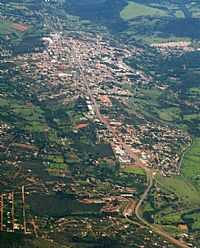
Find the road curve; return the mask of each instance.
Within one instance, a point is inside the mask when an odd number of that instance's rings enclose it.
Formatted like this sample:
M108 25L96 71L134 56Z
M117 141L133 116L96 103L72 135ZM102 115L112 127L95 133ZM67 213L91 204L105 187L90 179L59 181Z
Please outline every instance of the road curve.
M153 178L149 169L145 168L144 167L147 176L147 180L148 186L147 188L140 199L136 206L135 211L136 217L143 223L147 225L149 225L149 223L145 220L144 219L140 214L140 209L143 203L151 189L153 185Z
M150 169L144 168L147 176L147 180L148 186L146 190L144 192L140 200L139 200L135 209L135 212L136 216L140 222L141 222L146 226L147 226L155 233L156 233L161 236L166 240L172 244L179 248L190 248L185 243L180 241L176 239L166 232L162 230L158 227L151 224L144 219L140 212L141 209L140 209L144 201L148 195L153 185L153 177L152 173Z

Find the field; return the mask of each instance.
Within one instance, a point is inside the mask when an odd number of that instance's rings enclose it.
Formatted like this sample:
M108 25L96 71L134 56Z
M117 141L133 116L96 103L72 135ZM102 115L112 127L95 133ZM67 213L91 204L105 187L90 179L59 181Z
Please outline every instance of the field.
M192 4L189 6L189 10L192 14L192 17L195 18L199 18L200 16L200 8L198 3L194 4Z
M12 23L12 22L5 20L1 20L0 18L0 36L9 35L13 33L18 34L16 35L21 35L19 34L25 32L28 28L28 26L23 24L16 23Z
M67 215L71 215L75 214L80 215L82 214L99 213L100 210L102 206L102 204L84 204L79 202L79 201L68 195L51 195L39 194L35 193L30 195L27 200L33 212L37 215L41 216L62 217ZM51 208L48 207L51 206Z
M180 109L175 107L173 107L169 108L161 109L161 111L159 111L159 116L161 120L170 122L180 120L181 116L180 118L180 113L181 113Z
M11 23L4 21L0 21L0 34L2 35L6 35L14 31L14 30Z
M200 193L191 182L183 178L179 177L160 177L160 176L156 179L158 179L158 184L165 190L167 190L176 194L179 199L184 205L187 208L192 208L199 207L200 205Z
M183 214L183 219L187 221L187 219L190 223L191 228L194 230L199 230L200 228L200 215L199 210L195 210L197 211L193 211L184 215Z
M160 188L165 192L171 192L171 194L175 194L178 198L174 203L176 202L180 204L181 208L175 208L178 210L174 212L174 209L165 209L164 212L158 212L155 217L157 223L159 223L165 226L168 225L173 228L176 228L178 224L182 223L186 223L190 230L190 231L194 232L200 228L200 219L199 215L200 199L199 181L200 177L200 138L196 138L193 143L191 147L185 154L182 164L182 171L181 176L168 177L164 177L158 176L157 178L157 182Z
M129 174L130 174L145 175L145 171L141 168L133 167L128 166L128 167L123 168L122 171Z
M146 16L152 16L156 17L167 16L167 12L164 11L160 9L156 8L149 7L145 5L136 3L134 2L129 2L127 6L121 11L120 15L123 20L127 21L137 17Z
M199 38L200 36L199 28L200 22L199 23L200 12L199 3L193 1L187 4L176 1L176 3L168 0L164 1L157 1L157 3L150 1L135 0L133 1L128 1L127 5L121 9L120 14L121 19L128 24L123 31L124 35L134 39L142 41L149 44L158 42L163 42L181 40L189 40L194 37ZM194 16L194 19L190 18Z
M183 161L182 167L182 171L183 177L187 178L192 181L199 184L200 183L199 179L200 181L200 138L196 138L198 139L195 139L190 149L185 155Z
M10 99L0 98L0 111L1 109L0 116L7 119L12 123L15 123L19 128L28 132L39 132L37 133L44 132L48 128L43 117L43 111L38 107L33 106L35 105L29 105L27 104L25 105L21 102L14 100ZM9 115L11 114L12 116Z

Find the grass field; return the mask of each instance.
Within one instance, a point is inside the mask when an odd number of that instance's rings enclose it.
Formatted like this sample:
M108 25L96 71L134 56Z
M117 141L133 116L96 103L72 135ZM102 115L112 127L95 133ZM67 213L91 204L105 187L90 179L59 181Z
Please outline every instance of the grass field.
M183 12L184 11L178 10L175 12L175 16L178 18L184 18L185 16Z
M163 216L162 215L161 221L164 223L169 225L179 223L182 221L181 216L181 214L173 213L169 214L167 214Z
M190 207L194 208L200 206L200 192L199 188L200 182L200 138L196 138L193 142L193 143L191 147L186 153L183 159L182 165L181 176L168 177L164 177L158 176L157 179L161 187L175 193L183 203L186 207Z
M11 36L13 40L18 39L19 39L24 36L25 31L29 29L29 27L27 25L18 23L14 23L10 21L0 19L0 37L6 38L4 37L8 36L10 38Z
M181 119L180 115L181 113L180 109L175 107L173 107L169 108L161 109L161 111L159 111L159 115L160 119L166 121L170 122L179 120Z
M28 132L44 132L48 127L43 116L43 112L40 108L33 105L25 105L21 102L12 99L0 98L0 116L4 116L10 119L11 121L14 116L15 118L15 123L19 128L24 130ZM13 122L12 120L11 123Z
M164 11L158 8L155 8L133 2L129 2L127 6L121 11L120 15L123 20L127 21L132 19L135 18L142 16L153 16L157 17L166 16L168 15L167 12Z
M200 179L200 138L196 138L193 142L193 143L191 147L185 155L183 159L182 170L182 174L184 177L189 179L193 181L197 181L199 177L199 181Z
M200 114L190 114L188 115L184 115L184 120L190 121L193 120L198 120L200 124Z
M145 173L144 169L135 167L129 167L131 166L127 167L126 167L122 169L123 172L132 174L145 175Z
M64 163L64 159L62 155L48 155L48 160L52 161L50 162L60 163Z
M162 188L172 192L176 194L180 201L183 202L184 206L189 209L190 208L200 207L200 192L190 181L185 179L181 177L176 176L172 177L164 177L158 176L157 181L158 179L158 182L161 187Z
M194 5L190 5L189 11L192 13L192 17L195 18L199 18L200 16L200 8L198 4Z
M15 31L14 28L13 28L11 23L6 21L0 21L0 35L6 35L11 33Z

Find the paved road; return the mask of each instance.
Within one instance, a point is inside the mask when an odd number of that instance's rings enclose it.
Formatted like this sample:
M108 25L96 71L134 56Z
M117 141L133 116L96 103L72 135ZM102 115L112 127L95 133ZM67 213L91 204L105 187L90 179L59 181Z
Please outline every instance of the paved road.
M153 178L152 171L149 169L145 168L146 173L147 177L147 181L148 185L147 189L146 189L138 203L135 209L135 213L137 217L140 221L142 223L146 226L147 226L155 233L156 233L161 236L166 240L172 244L179 248L190 248L185 243L180 241L176 239L166 232L157 226L151 224L144 219L141 213L141 207L144 201L147 197L153 185Z
M145 168L144 167L147 176L147 180L148 186L147 188L140 199L137 205L136 204L135 213L137 217L141 222L145 224L149 224L148 222L144 220L144 219L140 213L140 209L144 201L147 197L153 185L153 178L152 173L149 169Z

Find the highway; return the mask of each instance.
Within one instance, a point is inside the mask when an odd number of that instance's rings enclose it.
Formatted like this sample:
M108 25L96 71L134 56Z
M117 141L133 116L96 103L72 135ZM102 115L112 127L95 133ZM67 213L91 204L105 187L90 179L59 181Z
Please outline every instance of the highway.
M153 185L153 180L152 171L151 173L150 169L144 168L147 176L147 180L148 186L138 202L135 209L135 213L137 217L143 224L148 225L150 224L145 220L144 219L140 213L141 207L143 203L147 197Z
M139 200L135 209L135 213L139 221L143 224L148 227L155 233L162 237L169 242L179 248L189 248L186 243L182 242L181 241L176 239L169 234L163 230L158 226L151 224L144 219L141 213L142 212L141 209L143 203L147 197L153 185L153 175L151 170L147 168L144 168L147 176L147 180L148 186Z

